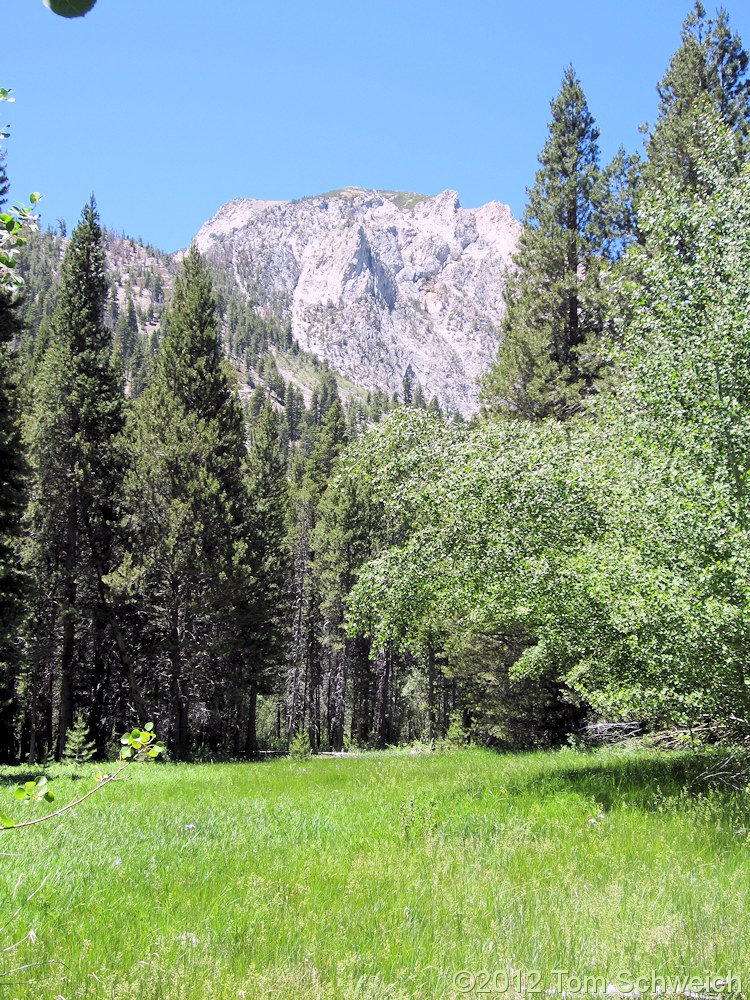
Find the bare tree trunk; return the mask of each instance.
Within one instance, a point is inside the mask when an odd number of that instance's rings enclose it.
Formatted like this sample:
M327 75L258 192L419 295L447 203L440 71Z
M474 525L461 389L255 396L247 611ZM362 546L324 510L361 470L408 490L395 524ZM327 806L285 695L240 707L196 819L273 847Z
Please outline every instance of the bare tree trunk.
M330 705L329 726L331 750L338 752L343 751L344 739L345 707L348 664L351 653L351 640L345 640L344 649L335 652L332 674Z
M60 665L60 705L58 729L57 759L61 761L65 748L67 733L73 722L74 694L75 617L77 589L74 575L77 551L77 515L76 504L73 500L68 507L66 522L65 581L63 593L63 626Z
M428 740L432 743L436 738L436 706L435 685L436 675L435 652L434 646L431 639L428 642L427 654L428 676Z
M7 665L5 669L6 675L0 694L0 763L10 764L16 762L15 732L16 716L16 672L13 666Z
M106 693L110 687L110 679L106 655L105 638L105 626L101 608L96 608L93 635L93 677L94 687L88 723L96 744L97 753L102 756L106 753L109 734L104 720Z
M257 736L257 705L258 691L255 685L251 684L248 691L248 710L245 749L245 756L251 756L256 753L258 749Z
M243 752L243 737L245 736L242 725L242 717L243 701L240 692L236 692L233 701L234 706L233 710L232 743L234 757L240 757Z
M177 760L185 759L187 747L188 723L188 696L182 662L180 634L179 581L175 575L172 579L172 600L170 628L170 649L169 653L171 666L170 687L172 713L172 752Z
M306 649L307 616L306 612L307 564L307 533L304 526L299 540L294 569L294 616L292 632L291 665L287 675L286 692L287 720L287 737L289 741L304 725L307 662Z
M320 746L320 703L319 698L320 666L318 658L319 652L317 642L312 635L309 637L306 664L306 684L309 740L311 749L314 753L318 751Z
M376 681L377 685L376 708L376 723L375 727L377 743L381 747L388 744L390 737L390 690L391 656L390 646L378 653L376 659Z

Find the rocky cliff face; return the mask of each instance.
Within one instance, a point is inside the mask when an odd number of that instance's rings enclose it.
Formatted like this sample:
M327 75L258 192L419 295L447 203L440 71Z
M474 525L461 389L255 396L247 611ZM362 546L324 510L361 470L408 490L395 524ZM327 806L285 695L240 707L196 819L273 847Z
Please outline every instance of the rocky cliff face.
M463 209L455 192L447 191L435 197L348 189L296 202L230 201L197 233L198 248L218 267L225 268L253 304L291 322L293 334L303 348L314 352L359 385L399 391L409 365L429 397L435 393L443 404L466 414L477 408L476 377L490 366L498 346L498 326L503 314L502 288L520 227L507 206L494 202L477 209Z

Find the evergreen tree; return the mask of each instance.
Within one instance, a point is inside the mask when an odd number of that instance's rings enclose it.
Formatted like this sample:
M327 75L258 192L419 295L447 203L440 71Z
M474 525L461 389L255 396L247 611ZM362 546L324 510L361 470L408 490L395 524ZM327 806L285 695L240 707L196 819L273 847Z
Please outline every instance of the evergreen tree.
M232 684L238 650L246 633L244 622L251 606L250 554L243 414L220 351L220 325L207 266L193 245L186 256L164 324L165 337L148 386L136 403L130 433L133 465L127 483L129 545L116 579L118 593L139 625L142 661L152 701L165 718L159 729L167 732L172 753L180 760L189 752L191 709L215 716Z
M290 664L287 679L286 701L288 734L292 736L301 731L306 719L310 745L314 751L319 748L322 735L321 693L323 678L322 618L320 582L314 568L315 552L314 538L320 501L331 477L336 459L346 441L346 421L332 373L325 371L314 393L310 412L313 418L317 413L320 421L309 426L292 465L292 479L294 522L291 534L293 566L292 593L293 614Z
M377 534L376 513L367 489L367 483L350 476L340 476L330 482L319 503L319 519L314 536L315 568L318 589L321 596L321 631L323 644L327 651L329 664L328 703L328 736L331 749L338 752L344 747L344 728L348 690L354 680L360 695L354 717L365 737L369 736L369 720L361 719L363 702L369 715L369 698L361 693L370 689L370 642L363 635L347 636L345 629L346 599L356 579L357 570L373 553L374 542Z
M114 340L115 348L121 356L123 366L129 369L131 360L138 338L138 323L136 311L132 295L128 293L124 309L119 314L115 327Z
M346 420L343 408L337 396L327 411L318 430L310 456L305 475L312 491L314 502L316 507L329 482L336 458L346 442Z
M442 416L442 411L439 400L436 395L433 395L429 403L427 408L430 413L438 417Z
M563 419L579 410L586 396L593 391L601 365L598 348L607 317L600 276L606 256L605 239L610 184L605 184L599 165L598 131L577 76L571 67L565 72L560 93L552 103L549 137L539 158L541 166L531 191L514 260L518 269L505 286L506 315L502 326L503 340L496 364L482 382L482 400L491 407L506 407L522 418L537 419L553 416Z
M100 741L104 739L103 701L112 653L105 584L115 553L115 527L118 519L123 465L120 436L123 416L123 393L117 368L112 362L112 338L103 321L107 297L102 231L93 197L73 234L64 259L58 300L51 326L50 341L35 377L30 432L30 452L33 468L33 490L30 511L31 538L28 555L37 590L29 634L30 660L37 663L44 649L48 674L52 671L59 685L58 757L62 756L77 704L89 701L91 724ZM48 745L53 737L48 723L46 738Z
M722 7L714 18L709 18L700 0L695 0L694 8L684 22L681 34L682 41L657 89L659 96L659 117L647 143L648 163L644 170L645 178L652 183L663 183L665 175L694 190L699 184L698 167L703 153L695 145L696 125L702 102L708 102L735 136L739 145L745 148L750 130L750 82L747 78L748 56L738 35L730 30L727 12Z
M407 406L412 405L414 396L415 374L411 364L408 364L402 380L402 388L403 404Z
M19 376L15 347L21 333L17 305L8 292L0 291L0 763L14 760L13 740L16 714L16 638L21 615L22 577L19 559L18 541L24 500L25 468L21 438ZM0 206L4 203L8 185L4 162L0 158Z
M285 663L289 636L290 577L291 566L288 537L289 493L284 452L280 440L281 427L279 419L271 404L267 400L252 430L248 460L250 503L248 509L248 519L252 542L249 560L253 579L250 612L246 621L247 636L244 645L244 653L247 665L247 683L242 692L247 698L247 718L245 753L256 750L255 713L257 694L269 694L278 689L282 667Z
M67 734L65 751L63 755L63 763L81 764L89 762L96 754L96 746L94 741L90 739L90 731L82 713L78 711L74 724Z

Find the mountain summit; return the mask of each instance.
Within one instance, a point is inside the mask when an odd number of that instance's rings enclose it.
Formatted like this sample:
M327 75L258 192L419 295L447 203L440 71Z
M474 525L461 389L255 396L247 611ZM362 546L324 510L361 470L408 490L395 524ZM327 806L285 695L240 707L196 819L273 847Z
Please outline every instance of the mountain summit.
M290 324L301 347L315 353L360 386L401 391L403 377L409 366L429 397L434 393L446 407L468 414L477 408L477 376L489 367L498 347L498 326L504 311L502 290L520 227L508 207L495 201L476 209L463 209L453 190L431 197L408 193L348 188L292 202L239 199L226 203L195 237L200 251L229 277L255 306Z

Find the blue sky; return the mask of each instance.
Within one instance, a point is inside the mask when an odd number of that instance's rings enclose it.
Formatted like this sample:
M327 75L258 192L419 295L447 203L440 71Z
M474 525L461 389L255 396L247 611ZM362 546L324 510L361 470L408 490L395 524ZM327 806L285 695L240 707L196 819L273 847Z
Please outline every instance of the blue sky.
M602 133L601 146L605 160L622 144L631 151L642 147L638 124L656 117L656 85L676 47L690 1L658 0L549 2L545 0L382 0L378 3L285 0L99 0L89 17L69 21L54 16L37 0L2 0L3 60L0 85L13 88L17 103L0 107L13 131L8 143L8 169L15 199L41 190L43 225L62 217L73 224L92 190L106 225L171 251L187 244L204 221L231 197L293 199L348 185L434 193L455 188L466 207L500 199L520 217L547 131L549 103L558 91L565 65L573 62ZM750 3L728 0L730 23L750 46Z

